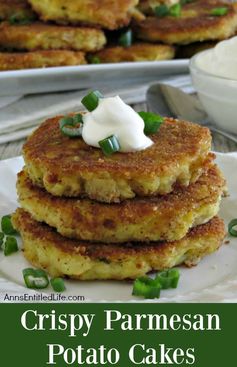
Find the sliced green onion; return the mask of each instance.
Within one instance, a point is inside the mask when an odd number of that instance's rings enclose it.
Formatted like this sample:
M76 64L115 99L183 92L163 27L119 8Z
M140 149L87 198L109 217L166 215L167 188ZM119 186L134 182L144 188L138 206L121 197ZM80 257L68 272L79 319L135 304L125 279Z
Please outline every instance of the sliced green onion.
M82 114L78 113L79 114L75 114L73 117L73 123L76 124L80 123L83 124L83 118Z
M156 276L155 280L159 282L162 288L162 289L177 288L180 276L179 270L177 269L169 269L171 270L164 271L160 273Z
M59 125L60 123L60 128L64 127L65 126L73 126L73 118L68 116L69 117L64 117L61 119L60 120Z
M130 30L128 30L119 37L118 42L119 45L124 47L128 47L132 45L133 37L132 30L128 29Z
M133 285L133 290L132 294L136 296L142 296L142 297L151 299L160 297L160 293L161 289L177 288L178 282L179 282L180 274L178 269L169 269L171 270L164 271L158 274L155 279L153 279L147 276L141 277L136 279Z
M64 133L63 134L69 137L77 137L82 135L82 129L81 127L77 128L72 128L65 126L60 130Z
M136 296L139 296L143 297L147 299L151 299L158 298L160 297L161 285L155 280L148 277L141 277L136 279L133 286L133 290L132 294Z
M3 232L0 232L0 249L2 247L4 240L5 235L4 234Z
M232 220L231 220L229 224L228 225L228 231L231 236L236 237L237 237L237 229L235 229L233 228L237 226L237 218L236 218Z
M6 215L2 217L1 221L1 225L2 231L5 233L3 234L9 235L13 235L17 233L17 232L13 227L11 220L11 215Z
M99 99L104 97L103 96L99 91L94 91L90 93L81 100L81 102L87 109L87 110L91 112L92 111L96 109L99 103Z
M141 111L142 112L137 112L144 121L145 126L144 129L144 133L147 135L153 134L157 132L161 125L164 121L164 119L160 116L153 113Z
M110 155L114 153L119 151L120 149L120 145L118 140L115 135L113 135L100 141L99 142L99 146L100 146L102 150L105 155Z
M169 14L169 7L166 5L162 5L158 6L154 8L154 12L156 16L161 17L168 16Z
M50 283L52 287L55 292L61 292L65 291L66 287L65 288L64 280L62 278L58 277L54 278L53 277L50 281Z
M11 25L19 25L30 24L32 21L32 19L24 17L22 14L18 13L11 15L8 20Z
M177 4L172 5L169 10L169 15L173 16L174 17L179 17L181 14L181 4L177 3Z
M82 129L83 119L81 114L77 114L72 117L68 116L66 117L64 117L59 121L60 129L64 135L71 137L75 137L83 135L82 134Z
M10 254L14 253L18 251L18 246L16 238L11 236L7 236L4 244L4 255L7 256L12 255Z
M101 62L100 58L99 57L94 55L90 55L89 57L88 55L88 59L91 64L100 64Z
M196 0L181 0L180 3L182 5L184 5L192 2Z
M23 275L25 283L27 287L27 288L36 289L43 289L48 287L49 283L48 277L45 271L41 269L40 269L27 268L23 270Z
M228 12L228 7L215 7L217 8L212 9L210 13L211 15L216 16L222 16L227 14Z

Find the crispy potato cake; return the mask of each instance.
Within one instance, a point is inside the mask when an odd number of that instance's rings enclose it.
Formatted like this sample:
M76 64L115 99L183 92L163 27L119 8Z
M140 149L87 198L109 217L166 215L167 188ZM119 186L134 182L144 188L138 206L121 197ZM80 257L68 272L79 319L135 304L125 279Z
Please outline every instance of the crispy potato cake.
M19 52L17 53L0 52L0 70L2 71L23 69L40 68L60 66L68 66L86 64L85 55L84 53L80 51L56 50L47 50L45 51Z
M105 156L101 149L95 148L88 145L80 138L72 139L62 134L59 127L60 116L45 121L28 139L23 148L23 153L26 165L26 170L31 179L35 184L45 188L50 193L57 196L78 196L82 195L91 199L107 202L116 202L137 196L149 196L159 194L165 194L171 192L175 183L185 186L197 180L213 159L213 154L209 153L211 146L211 135L209 129L189 122L172 119L166 119L157 133L150 136L154 143L150 148L132 153L116 153L110 156Z
M131 18L134 8L138 4L138 0L82 0L84 1L76 0L29 0L30 3L35 11L39 14L42 20L46 21L50 20L62 23L76 24L81 23L96 25L112 30L119 28L128 24Z
M129 279L133 279L143 275L153 270L161 270L170 268L183 263L188 266L196 265L203 257L217 250L223 241L225 234L224 224L222 220L216 217L206 224L196 227L190 231L188 235L181 240L173 242L131 243L117 245L109 244L99 244L68 239L62 236L50 227L35 221L29 214L22 209L17 209L16 213L12 217L12 221L15 229L19 231L23 239L24 253L25 258L34 266L45 269L52 276L64 276L72 278L84 280L101 279L114 279L118 280Z
M134 44L128 47L115 46L108 47L102 50L97 52L95 55L101 63L110 63L135 61L151 61L166 60L173 59L175 54L175 48L169 45L156 44L142 43Z
M105 45L106 41L103 31L96 29L85 27L80 27L60 26L51 24L35 23L23 25L12 25L7 22L3 22L0 26L0 46L5 49L24 50L45 50L58 49L73 50L92 51L96 51L100 49Z
M134 29L138 38L149 41L156 42L164 42L170 44L186 44L208 40L222 40L228 38L234 34L237 28L237 12L232 4L217 0L218 1L210 0L195 1L185 5L182 9L181 16L177 17L168 16L164 17L159 17L151 16L140 22L136 22ZM212 10L218 7L228 7L228 14L220 16L215 16L211 14Z
M0 0L0 20L8 20L17 21L28 20L32 20L36 18L36 15L31 8L26 0Z
M218 213L221 196L225 187L225 181L217 167L213 166L209 171L204 173L197 182L192 184L187 188L176 188L172 194L151 198L136 198L124 201L120 204L105 204L85 199L55 197L47 193L44 189L34 186L24 171L18 174L17 188L20 205L31 214L34 219L41 222L45 222L49 225L56 228L59 233L64 236L81 240L108 242L114 242L141 241L178 240L184 237L190 228L207 222Z

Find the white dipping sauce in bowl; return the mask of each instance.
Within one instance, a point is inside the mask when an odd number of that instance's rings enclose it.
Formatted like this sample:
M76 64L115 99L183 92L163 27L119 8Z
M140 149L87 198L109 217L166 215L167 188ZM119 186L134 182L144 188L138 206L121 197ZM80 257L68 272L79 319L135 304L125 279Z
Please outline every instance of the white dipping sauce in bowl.
M206 111L211 118L221 129L237 134L237 36L230 39L219 43L214 48L199 53L193 57L190 62L190 69L194 85L198 93L200 99Z

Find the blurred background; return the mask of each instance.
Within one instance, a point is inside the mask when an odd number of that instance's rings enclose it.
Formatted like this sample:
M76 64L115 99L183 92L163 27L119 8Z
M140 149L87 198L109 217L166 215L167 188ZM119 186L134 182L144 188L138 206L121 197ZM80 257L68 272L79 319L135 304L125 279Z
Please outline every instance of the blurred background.
M137 110L147 110L146 92L150 85L158 82L167 83L191 94L195 93L189 73L189 59L198 52L212 48L221 41L237 35L237 1L201 0L129 0L113 1L103 0L99 1L85 0L0 0L0 148L0 159L10 158L21 154L21 148L28 134L46 118L52 116L82 109L80 100L88 90L98 88L106 95L120 94L123 99ZM214 139L214 149L221 151L230 151L237 150L237 144L217 133L213 133Z

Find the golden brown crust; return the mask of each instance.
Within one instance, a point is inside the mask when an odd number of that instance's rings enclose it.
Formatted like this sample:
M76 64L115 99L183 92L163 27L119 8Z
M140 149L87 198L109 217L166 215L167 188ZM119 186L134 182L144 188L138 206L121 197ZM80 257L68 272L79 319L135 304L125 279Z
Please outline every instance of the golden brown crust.
M171 241L180 239L185 236L190 228L207 222L218 213L220 199L225 187L225 180L217 167L213 166L199 178L197 182L190 185L186 188L177 187L172 194L150 198L136 198L124 201L120 204L105 204L85 199L64 198L54 197L44 190L33 185L23 170L18 175L17 189L20 205L31 214L35 220L45 222L49 225L56 228L59 233L67 237L83 240L106 242L151 241L166 240Z
M157 134L151 135L154 144L148 149L132 153L117 153L107 157L101 150L87 145L81 138L71 139L63 135L59 128L60 115L44 122L28 139L23 149L24 158L26 163L26 169L30 177L35 184L45 187L47 191L57 196L74 196L83 195L95 200L109 202L115 202L136 196L147 196L171 192L176 181L185 186L197 179L213 159L213 155L209 153L211 146L211 137L209 129L189 122L166 119Z
M133 8L138 4L138 0L86 0L80 1L68 0L66 3L65 0L29 0L29 2L35 11L40 15L41 19L45 21L52 20L60 23L71 24L75 24L82 23L96 25L112 30L127 25L130 21Z
M45 50L60 49L71 50L94 51L101 49L105 45L106 41L104 33L100 30L86 27L81 27L59 26L51 24L45 24L37 22L25 25L12 25L4 21L0 26L0 46L7 49L24 50Z
M150 61L166 60L174 58L175 52L175 48L171 46L159 44L140 43L138 44L134 44L128 47L116 46L112 47L108 47L94 54L99 58L100 62L105 63L127 62Z
M31 20L36 18L36 15L31 8L26 0L0 0L0 20L7 20L13 16L20 20L21 19L27 19Z
M65 276L73 278L85 280L92 279L120 279L134 278L143 275L152 270L160 270L169 268L183 263L189 266L197 264L201 258L218 249L225 236L225 230L223 221L217 217L213 218L210 222L194 229L182 240L173 242L159 242L147 244L141 243L130 243L118 245L107 244L107 245L75 241L67 239L58 234L52 229L46 225L41 224L33 220L28 213L21 209L18 209L12 218L14 227L19 231L23 239L24 251L24 255L34 266L42 268L48 271L51 276Z
M0 71L15 70L25 69L40 68L61 66L69 66L86 64L85 55L83 52L77 51L78 52L63 50L50 50L46 51L19 52L17 53L0 52Z
M173 17L169 16L165 17L157 17L153 16L147 17L144 21L136 23L134 27L135 31L139 39L155 42L164 42L170 44L188 44L194 42L209 40L222 40L234 35L237 27L237 13L233 5L222 1L207 0L198 1L185 5L182 9L182 13L180 17ZM210 14L213 8L226 6L228 9L228 14L221 16L213 16Z

